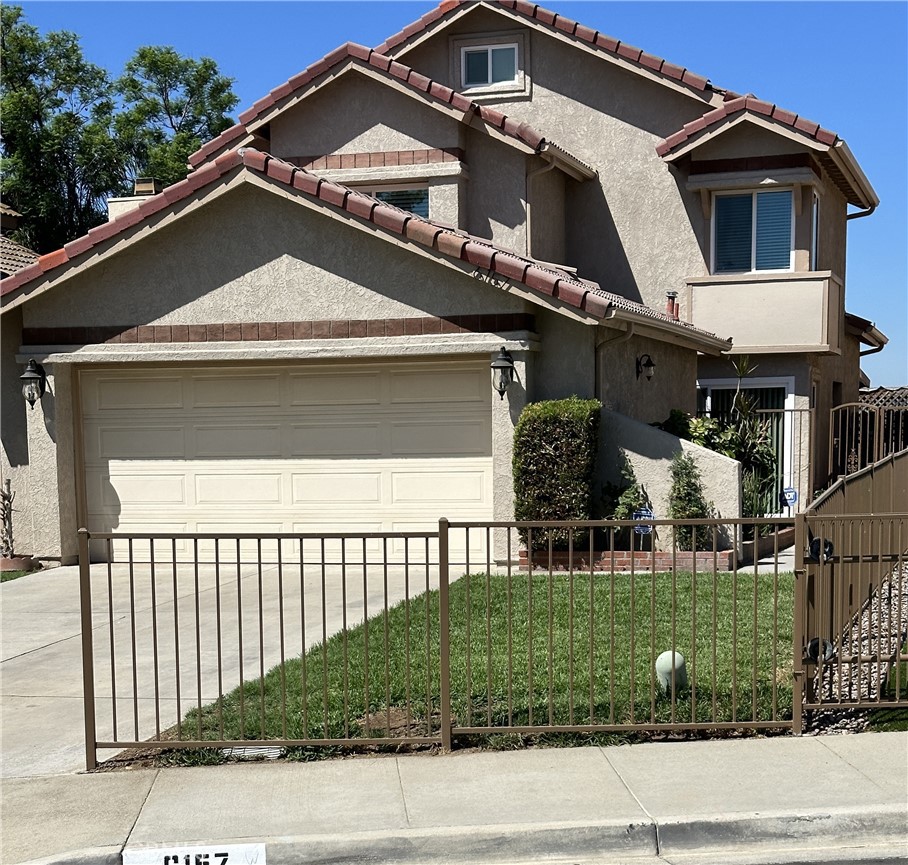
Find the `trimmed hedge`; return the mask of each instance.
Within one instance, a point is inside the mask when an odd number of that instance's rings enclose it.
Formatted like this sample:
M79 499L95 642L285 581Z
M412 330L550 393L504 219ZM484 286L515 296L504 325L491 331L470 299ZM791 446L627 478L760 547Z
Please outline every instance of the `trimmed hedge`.
M596 455L598 451L601 404L598 400L575 397L529 404L523 411L515 429L513 459L513 473L515 493L515 519L525 521L556 520L588 520L593 518ZM567 530L554 532L552 538L557 548L566 548L569 540ZM548 546L548 537L535 536L533 545L537 548ZM574 533L574 545L585 542L586 535Z

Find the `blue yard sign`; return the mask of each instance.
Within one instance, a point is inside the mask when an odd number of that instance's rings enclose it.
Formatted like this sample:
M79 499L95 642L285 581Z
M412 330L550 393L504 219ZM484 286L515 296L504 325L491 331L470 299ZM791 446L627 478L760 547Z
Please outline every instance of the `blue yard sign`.
M783 494L785 501L790 508L798 502L798 495L797 490L791 487L787 487L783 489Z
M644 507L634 511L632 516L633 520L650 520L654 519L654 512L649 508ZM641 535L647 535L651 533L653 527L649 525L636 525L634 528L634 532Z

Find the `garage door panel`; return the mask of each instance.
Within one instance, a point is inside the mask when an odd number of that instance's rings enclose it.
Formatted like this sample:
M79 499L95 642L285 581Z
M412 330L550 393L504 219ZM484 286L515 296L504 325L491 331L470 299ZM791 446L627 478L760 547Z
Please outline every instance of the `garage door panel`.
M345 372L321 373L290 376L290 405L308 406L378 405L381 401L381 379L378 373L370 374Z
M435 369L430 371L393 371L390 376L391 386L391 403L396 404L418 403L423 404L461 402L473 401L486 405L488 401L488 377L486 371L467 370Z
M138 428L134 426L90 426L86 430L86 460L91 461L136 458L140 459L157 458L182 458L185 452L185 431L183 427L175 426L152 426L144 428Z
M279 505L283 503L281 473L259 473L252 471L245 471L241 473L196 473L195 478L195 496L197 505L230 506L264 505L266 504Z
M485 483L485 472L478 470L464 470L462 471L430 472L415 472L397 471L392 473L391 484L393 505L419 503L442 498L447 502L482 504L486 500Z
M290 455L294 457L357 457L380 456L382 452L382 441L381 426L378 422L368 423L316 423L294 424L290 425Z
M294 472L292 476L292 504L335 503L361 503L365 505L377 505L381 503L382 472L355 473L349 472Z
M183 407L183 380L179 377L116 376L102 378L98 380L94 389L87 394L86 409L102 412L135 409L178 409Z
M157 474L153 475L135 474L129 475L118 474L100 476L100 488L97 498L105 508L112 507L127 507L137 505L172 505L183 506L187 505L185 478L183 474Z
M415 420L391 422L391 456L397 456L490 455L491 446L488 423L483 419L441 419L437 420Z
M195 408L234 408L238 406L249 407L277 407L281 405L280 375L273 375L237 376L197 376L193 378L192 403Z
M279 424L261 424L231 425L195 425L195 441L194 456L207 459L228 458L278 458L282 455L281 438L281 428Z

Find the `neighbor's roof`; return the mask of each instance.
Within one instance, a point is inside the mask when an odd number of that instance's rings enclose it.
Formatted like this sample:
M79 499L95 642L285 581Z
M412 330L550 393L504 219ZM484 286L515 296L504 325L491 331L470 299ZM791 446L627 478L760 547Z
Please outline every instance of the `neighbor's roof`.
M10 275L34 263L40 257L37 253L13 241L4 235L0 235L0 271L5 275Z
M708 79L647 52L525 0L493 0L485 5L505 11L536 25L575 39L631 66L657 74L700 93L712 89ZM384 54L406 46L413 38L462 10L479 5L473 0L445 0L437 6L376 47L376 51Z
M199 190L212 185L234 169L246 170L297 190L322 207L331 206L372 224L388 237L402 236L445 257L466 263L480 270L520 284L530 290L528 296L542 303L547 296L599 319L617 317L652 325L664 331L668 330L713 351L728 349L729 342L629 299L602 290L596 283L580 279L565 270L527 258L490 242L418 216L251 148L229 151L115 220L90 230L88 234L67 244L61 249L40 257L36 263L0 282L0 296L21 295L23 290L46 274L79 262L95 247L123 234Z
M364 46L347 42L272 91L239 116L240 122L209 142L189 157L190 166L195 167L229 148L251 143L257 130L304 97L312 84L319 82L327 73L346 63L356 64L378 76L379 80L403 84L412 97L428 100L433 107L456 112L459 120L469 125L474 117L509 139L537 153L552 145L556 163L561 162L561 167L589 178L596 176L596 170L552 143L528 124L508 117L496 109L480 104L392 59Z
M818 152L817 157L832 179L840 188L852 204L867 207L878 205L879 199L845 143L836 133L822 127L816 122L773 104L757 98L752 94L741 96L731 95L721 106L707 112L658 143L656 153L668 161L675 159L693 149L700 140L723 125L729 125L743 118L753 119L776 131L780 130L799 139Z

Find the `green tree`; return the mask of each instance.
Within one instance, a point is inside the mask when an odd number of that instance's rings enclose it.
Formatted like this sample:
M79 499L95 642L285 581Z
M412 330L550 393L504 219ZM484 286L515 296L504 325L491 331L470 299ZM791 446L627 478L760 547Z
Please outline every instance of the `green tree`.
M41 253L50 252L106 220L106 198L129 193L134 177L152 175L168 185L186 176L188 155L232 124L229 113L239 101L231 89L232 80L220 74L214 60L183 58L170 47L142 47L127 65L123 76L114 83L106 71L84 59L77 35L63 30L42 35L25 21L21 7L3 5L0 9L0 106L3 122L0 137L0 192L4 201L24 216L14 239Z
M669 518L675 520L698 519L709 519L714 517L715 511L713 505L706 500L703 488L701 474L692 456L679 451L673 457L670 466L672 482L669 498ZM678 550L692 550L695 543L698 550L708 549L712 532L710 528L705 526L677 526L673 529Z
M168 184L179 181L187 174L187 157L206 142L234 124L229 114L239 101L231 88L233 79L221 75L215 62L209 58L194 59L182 57L171 47L144 46L140 48L126 65L124 74L115 84L125 106L115 120L118 137L131 156L131 173L135 176L152 176Z
M3 121L0 145L2 180L0 191L5 202L24 215L15 239L39 252L49 252L106 220L105 203L108 194L122 189L125 176L123 154L113 134L114 92L106 71L84 60L77 35L62 30L43 37L23 20L21 8L6 5L0 9L0 109Z

